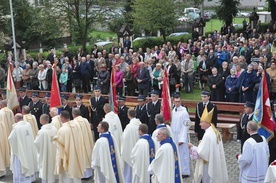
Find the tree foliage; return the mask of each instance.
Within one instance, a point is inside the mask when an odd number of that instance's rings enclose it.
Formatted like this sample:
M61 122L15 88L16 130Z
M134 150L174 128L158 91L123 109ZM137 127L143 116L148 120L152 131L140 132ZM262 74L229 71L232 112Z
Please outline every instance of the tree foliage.
M166 37L166 32L172 30L176 23L176 16L174 11L175 7L173 0L134 0L132 8L133 8L132 17L133 17L134 27L140 29L140 31L144 31L146 32L148 31L152 33L158 31L159 29L165 41Z
M268 0L269 7L270 13L271 11L271 17L274 24L276 20L276 0Z
M238 11L238 7L240 4L240 0L220 0L217 7L216 8L217 15L219 19L223 21L226 25L227 26L231 25L231 24L233 21L233 17L235 17L237 15Z

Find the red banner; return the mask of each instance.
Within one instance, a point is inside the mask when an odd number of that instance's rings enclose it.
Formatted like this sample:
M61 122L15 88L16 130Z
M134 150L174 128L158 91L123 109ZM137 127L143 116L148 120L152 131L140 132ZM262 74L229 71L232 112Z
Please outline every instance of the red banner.
M56 68L55 64L54 66L53 64L52 81L51 93L50 102L50 107L57 107L57 108L62 106L60 95L59 87L57 79Z
M161 98L162 96L161 105L161 114L163 114L165 123L167 123L169 124L171 120L171 100L169 86L169 81L166 67L164 70L165 75L163 79L162 93Z
M116 84L116 73L114 65L112 68L110 80L110 94L109 101L110 99L109 103L110 101L111 111L112 111L117 114L118 114L118 108L117 99Z

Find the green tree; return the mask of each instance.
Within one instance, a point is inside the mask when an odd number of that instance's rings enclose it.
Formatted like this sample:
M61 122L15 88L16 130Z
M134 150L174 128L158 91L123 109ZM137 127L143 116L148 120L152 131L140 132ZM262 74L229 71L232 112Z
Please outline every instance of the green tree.
M271 17L274 24L276 20L276 1L274 0L268 0L269 8L270 13L271 11Z
M140 28L142 31L157 32L159 29L161 33L165 42L166 38L166 33L172 30L176 23L176 16L174 11L175 9L175 5L173 0L133 0L133 7L132 5L133 11L132 13L134 25L135 28Z
M223 21L226 25L227 26L231 25L233 21L233 17L235 17L237 15L238 11L238 7L240 4L240 0L220 0L218 4L219 4L216 8L217 15L219 19Z

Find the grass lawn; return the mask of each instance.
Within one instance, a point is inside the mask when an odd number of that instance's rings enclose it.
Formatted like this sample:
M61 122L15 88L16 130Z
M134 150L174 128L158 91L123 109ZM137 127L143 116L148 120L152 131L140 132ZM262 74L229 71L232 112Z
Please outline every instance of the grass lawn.
M111 42L113 37L114 39L114 36L116 41L117 39L117 34L112 32L95 31L92 31L89 33L89 37L92 37L97 39L101 39L102 41L106 41L106 37L107 39L108 37Z
M215 30L221 31L220 30L223 24L219 19L211 19L210 21L206 22L205 31L206 32L212 31ZM233 20L233 24L242 24L242 21L245 19L243 18L234 18ZM249 22L249 18L246 18L247 23Z

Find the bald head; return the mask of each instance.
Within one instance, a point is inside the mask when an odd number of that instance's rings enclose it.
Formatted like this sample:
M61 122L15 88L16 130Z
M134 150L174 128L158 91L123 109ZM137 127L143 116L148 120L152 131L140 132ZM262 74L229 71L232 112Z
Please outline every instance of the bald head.
M23 120L23 115L19 113L17 113L14 117L14 119L16 123Z
M30 107L25 105L25 106L22 107L22 113L23 115L31 113L30 112Z
M7 106L7 102L5 100L1 100L0 103L0 108L8 107Z
M50 107L50 112L49 113L51 117L57 116L58 114L58 108L54 107L52 107L51 109Z
M73 118L75 118L79 116L81 116L81 112L79 108L76 107L72 109L72 114Z
M104 105L104 109L105 113L109 113L111 111L111 107L109 103L107 103Z
M40 124L43 125L50 123L49 122L49 118L50 120L49 115L45 114L42 114L40 117Z

